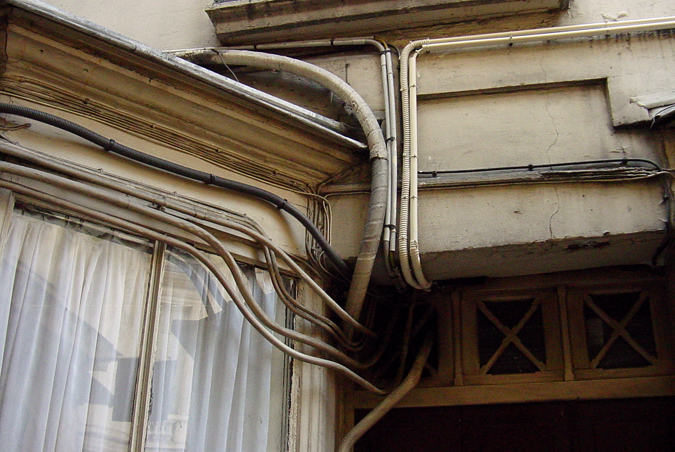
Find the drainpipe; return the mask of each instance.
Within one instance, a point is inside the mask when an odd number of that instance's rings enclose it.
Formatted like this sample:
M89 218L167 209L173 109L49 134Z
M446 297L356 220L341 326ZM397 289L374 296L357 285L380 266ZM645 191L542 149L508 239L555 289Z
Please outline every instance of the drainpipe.
M399 224L399 256L402 274L407 282L413 287L427 291L431 284L424 276L420 260L417 218L417 110L416 97L417 89L416 60L419 53L448 52L522 43L541 43L554 40L595 37L605 35L666 30L675 28L675 16L662 18L645 19L612 23L601 23L566 26L448 38L416 40L411 42L401 51L400 64L400 80L402 97L403 145L401 210Z
M256 44L230 47L208 47L200 49L192 49L170 50L166 52L199 64L204 62L204 57L212 59L219 50L247 50L263 52L303 48L339 47L371 45L376 48L380 55L380 60L384 106L385 113L383 126L389 159L389 168L390 180L388 186L387 206L382 235L384 265L388 274L399 287L405 287L405 283L397 270L396 259L397 237L396 225L397 220L398 184L398 117L396 107L396 86L394 78L393 50L383 43L375 39L369 38L335 38L315 40L278 43Z
M300 60L272 54L240 50L224 50L214 49L209 51L219 61L229 64L257 67L292 73L316 81L332 91L349 104L365 133L370 151L371 169L371 195L364 233L352 278L345 308L350 315L357 319L361 312L371 276L374 263L379 247L384 224L390 178L387 148L379 123L367 104L353 88L341 79L328 71Z

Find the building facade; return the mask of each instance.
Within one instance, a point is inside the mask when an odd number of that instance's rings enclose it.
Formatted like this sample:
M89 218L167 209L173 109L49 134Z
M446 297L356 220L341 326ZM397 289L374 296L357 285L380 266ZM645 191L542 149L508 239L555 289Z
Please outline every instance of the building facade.
M673 284L671 164L675 151L675 7L670 2L563 0L429 1L373 0L351 1L232 0L207 4L188 0L99 2L6 0L3 5L0 144L0 341L0 438L14 450L365 451L486 450L540 451L671 450L675 444L675 310Z

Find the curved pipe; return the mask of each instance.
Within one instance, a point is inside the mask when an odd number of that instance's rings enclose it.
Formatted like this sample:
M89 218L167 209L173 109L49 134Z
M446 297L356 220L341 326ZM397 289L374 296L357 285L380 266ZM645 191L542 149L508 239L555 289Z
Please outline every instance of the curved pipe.
M358 423L344 438L337 452L351 452L354 445L370 428L393 408L401 400L413 389L417 386L427 361L433 345L432 335L428 335L410 371L401 384L393 391L375 408Z
M389 157L390 177L384 226L382 237L384 263L388 274L399 287L406 287L396 267L395 258L397 243L397 205L398 171L397 165L398 141L396 103L396 87L394 79L393 51L385 44L375 39L369 38L338 38L306 41L245 45L225 48L221 47L206 47L198 49L171 50L167 52L199 64L204 64L203 58L207 58L220 49L266 51L308 48L358 46L370 45L376 48L380 54L380 59L385 117L384 122L386 143Z
M409 160L410 172L410 184L409 191L410 195L409 224L408 246L410 255L410 262L414 277L422 290L429 290L431 287L431 282L426 279L422 269L419 245L418 218L418 181L417 177L418 165L418 146L417 139L410 139L410 156ZM410 137L417 137L417 83L410 85L409 96L409 104L411 113L410 118ZM409 65L409 77L416 77L416 62L417 52L410 56Z
M254 186L213 175L146 154L115 142L77 124L59 117L27 107L4 103L0 103L0 112L28 118L65 130L101 147L105 150L158 169L221 188L238 192L263 200L288 213L303 225L317 242L329 259L342 274L349 275L349 267L332 248L315 225L303 214L284 199L272 193Z
M245 289L246 285L246 278L241 271L231 253L210 233L199 226L187 221L173 216L160 210L152 209L131 203L126 196L106 193L99 189L43 172L35 169L31 169L5 162L0 162L0 170L37 180L68 189L103 201L112 205L136 212L183 230L203 240L211 246L226 263L236 281L247 307L265 327L287 338L303 343L332 356L345 365L352 368L365 368L362 364L353 359L331 346L315 338L278 325L258 306L249 290ZM145 227L160 233L166 232L151 226ZM228 292L232 298L237 294Z
M415 79L415 73L409 67L410 62L414 60L415 56L410 53L415 52L429 40L412 41L402 50L400 58L400 76L403 134L402 174L401 179L401 202L399 222L398 248L401 273L407 283L414 288L422 290L428 290L430 286L429 282L424 279L419 281L414 270L418 263L414 262L415 254L411 253L411 241L410 232L411 212L417 205L411 201L416 194L412 188L415 177L412 170L412 161L417 157L412 153L417 150L412 144L416 135L413 134L413 126L417 126L411 103L414 98L411 89L412 84L409 79ZM417 238L412 243L417 244ZM419 257L419 252L415 256Z
M389 168L390 179L388 185L387 205L382 236L382 244L383 258L386 271L400 290L406 286L396 265L397 236L398 160L398 134L397 130L398 118L396 111L396 87L394 79L393 51L385 44L377 40L369 38L342 38L280 43L259 44L229 47L208 47L196 49L190 49L172 50L168 52L191 61L197 64L220 64L224 63L213 59L213 55L220 50L243 50L266 51L307 48L372 45L380 52L380 60L385 113L384 126L386 132L385 137L389 158Z
M360 249L355 266L345 308L357 320L361 312L370 280L374 263L379 247L385 218L389 178L389 168L387 148L381 129L374 115L365 101L350 85L330 72L303 61L277 55L241 50L221 50L215 49L209 52L213 54L215 63L222 63L256 67L287 72L315 81L333 92L348 104L364 130L370 150L371 167L371 194L369 208Z
M316 324L320 327L326 329L350 350L354 348L354 344L347 341L345 333L331 320L304 307L291 297L277 279L278 269L275 256L279 255L284 262L292 269L299 278L307 283L332 310L345 311L318 286L290 256L268 239L261 227L248 218L234 219L227 220L199 210L192 206L188 207L162 196L148 193L101 177L97 174L91 174L38 154L6 143L0 150L4 153L59 173L67 175L86 182L147 201L161 208L168 209L185 214L198 220L202 220L244 233L263 247L271 275L280 287L278 292L284 301L307 314L306 320ZM371 332L366 332L367 337L375 337ZM264 236L264 241L255 239ZM252 233L257 232L258 236Z
M76 204L16 183L0 180L0 186L24 195L42 200L52 205L73 211L87 218L91 218L150 239L165 243L185 251L195 257L213 273L231 297L246 319L260 334L274 346L288 355L298 360L330 369L339 372L365 389L380 395L385 395L386 391L379 389L363 378L342 364L321 358L308 355L298 351L287 345L264 327L258 321L220 270L203 253L192 246L173 238L166 234L158 233L147 228L113 216L109 214L82 207Z
M268 247L264 247L265 260L268 268L275 291L279 298L289 311L322 329L337 341L344 348L352 352L358 350L358 344L350 341L346 334L340 329L336 323L326 317L315 312L303 306L289 293L281 279L280 271L276 262L276 258L272 252Z

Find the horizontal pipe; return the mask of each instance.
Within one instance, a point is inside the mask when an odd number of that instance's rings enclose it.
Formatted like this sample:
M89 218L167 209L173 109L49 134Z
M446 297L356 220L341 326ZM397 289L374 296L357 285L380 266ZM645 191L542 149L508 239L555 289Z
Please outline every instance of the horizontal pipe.
M675 29L675 17L662 17L664 18L644 19L629 21L600 23L555 27L485 34L470 36L447 38L429 39L418 47L428 52L456 50L478 47L506 44L526 43L599 36L606 35Z

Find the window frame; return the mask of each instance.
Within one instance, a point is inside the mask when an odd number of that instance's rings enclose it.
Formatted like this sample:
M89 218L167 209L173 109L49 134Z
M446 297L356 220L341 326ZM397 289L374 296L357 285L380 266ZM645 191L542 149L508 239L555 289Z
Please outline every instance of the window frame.
M468 385L474 385L553 381L561 379L563 374L563 361L558 309L555 291L538 289L536 290L479 291L468 292L462 296L461 310L462 328L462 348L464 382ZM529 299L539 300L544 331L544 344L546 351L546 369L532 373L492 375L482 371L479 360L479 343L477 322L479 309L478 304L482 302L505 302Z
M439 320L438 324L439 362L437 372L431 376L423 377L414 393L419 393L419 397L409 397L411 406L433 406L424 394L429 391L442 400L447 392L455 401L441 403L450 405L457 404L517 401L568 400L573 392L579 397L602 398L603 389L616 396L631 396L635 394L675 395L675 315L675 308L668 297L666 276L655 271L637 267L609 267L607 268L470 282L466 285L455 285L440 289L429 295L429 301L435 306ZM579 349L577 334L586 334L568 306L577 293L598 292L626 292L637 288L649 290L655 300L652 309L652 318L660 365L641 368L617 369L583 369L578 360ZM554 360L555 368L546 373L489 375L476 374L478 358L476 332L476 312L475 301L481 298L492 300L515 298L538 293L547 293L557 313L549 315L549 325L555 324L556 331L547 339L561 359ZM507 396L493 391L503 391L510 387L515 391Z
M672 338L668 331L672 326L672 320L666 302L666 291L662 282L652 281L647 283L629 282L623 284L583 286L568 288L567 293L567 303L570 323L573 372L576 379L582 380L666 375L673 372L673 351ZM584 310L584 296L598 294L620 294L629 292L638 292L646 294L651 316L653 334L656 348L656 364L642 367L608 369L590 367L591 360L588 354L588 349Z

